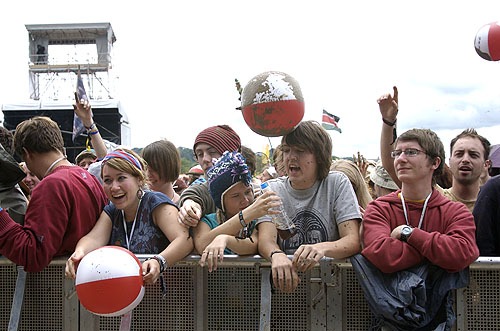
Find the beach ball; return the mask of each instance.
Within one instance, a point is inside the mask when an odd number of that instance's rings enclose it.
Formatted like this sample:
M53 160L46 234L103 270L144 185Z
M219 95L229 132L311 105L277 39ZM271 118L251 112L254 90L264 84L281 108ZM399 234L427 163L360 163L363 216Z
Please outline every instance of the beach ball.
M88 310L96 315L105 316L120 316L134 309L141 301L144 295L144 289L142 275L141 264L135 255L128 250L124 248L116 246L104 246L89 253L83 257L79 264L77 269L75 285L77 294L81 304Z
M487 24L480 28L476 35L474 42L475 48L479 56L486 60L492 61L496 61L500 60L500 26L498 21L493 23Z
M251 79L242 91L241 100L241 110L245 121L251 130L261 135L269 137L273 137L285 135L292 131L298 126L304 115L304 101L300 87L297 81L292 77L286 73L275 71L268 71L260 74Z

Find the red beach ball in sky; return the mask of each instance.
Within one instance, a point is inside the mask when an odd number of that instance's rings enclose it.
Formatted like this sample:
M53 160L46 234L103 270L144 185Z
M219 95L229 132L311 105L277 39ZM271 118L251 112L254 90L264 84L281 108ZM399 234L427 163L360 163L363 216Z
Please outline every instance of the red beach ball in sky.
M491 61L496 61L500 60L500 27L499 22L492 22L494 23L487 24L480 28L476 35L474 42L475 48L479 56L486 60Z
M303 118L304 114L304 101L300 87L297 81L292 77L286 73L275 71L268 71L260 74L251 79L247 84L243 90L241 98L242 105L241 109L243 114L244 120L251 130L263 136L272 137L283 136L295 129Z

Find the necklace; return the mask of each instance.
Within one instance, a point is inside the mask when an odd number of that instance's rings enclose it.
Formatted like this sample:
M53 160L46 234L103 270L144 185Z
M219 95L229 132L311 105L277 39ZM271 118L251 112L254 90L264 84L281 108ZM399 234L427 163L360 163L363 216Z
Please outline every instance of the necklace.
M134 221L133 221L131 230L130 235L130 237L128 234L127 227L125 219L125 215L123 210L121 210L122 214L122 220L124 228L125 233L125 237L126 241L127 249L130 250L130 244L134 231L137 218L138 212L140 208L142 200L142 199L143 198L139 199L139 203L134 217Z
M418 226L419 230L420 229L423 222L424 217L427 205L430 198L432 194L432 189L431 192L426 198L424 202L424 203L421 215ZM408 218L408 215L403 194L404 193L400 192L400 195L403 207L404 214L406 222L407 225L410 226Z
M63 156L59 158L54 161L49 167L44 175L45 178L53 169L57 163L65 159L67 159L67 156Z

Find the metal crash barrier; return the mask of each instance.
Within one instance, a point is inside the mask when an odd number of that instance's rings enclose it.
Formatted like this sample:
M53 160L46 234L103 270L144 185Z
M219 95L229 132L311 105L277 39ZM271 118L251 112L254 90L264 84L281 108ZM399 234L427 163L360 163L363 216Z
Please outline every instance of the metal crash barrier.
M133 310L131 322L126 328L133 330L224 330L232 331L263 330L303 331L308 330L367 330L371 319L371 314L350 263L346 260L323 259L319 266L309 272L300 274L301 281L296 291L290 294L273 289L270 280L270 264L259 256L247 257L225 256L224 262L213 274L198 265L199 256L192 255L170 268L164 274L167 286L167 295L163 299L158 283L147 287L143 301ZM37 273L25 273L6 258L0 258L0 330L62 330L66 331L123 330L124 325L121 317L99 317L89 312L79 304L73 281L64 277L65 259L55 259L44 271ZM469 287L455 291L457 321L454 330L500 330L500 258L486 258L480 257L471 267L471 281ZM148 256L138 256L142 259Z

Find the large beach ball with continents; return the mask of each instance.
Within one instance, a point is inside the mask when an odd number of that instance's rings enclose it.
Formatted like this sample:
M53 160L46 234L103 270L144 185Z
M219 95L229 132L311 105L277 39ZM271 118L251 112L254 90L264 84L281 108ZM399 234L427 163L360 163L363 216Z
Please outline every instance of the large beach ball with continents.
M485 25L480 28L475 37L474 43L477 54L486 60L491 61L496 61L500 60L500 27L499 22L494 22Z
M272 137L283 136L295 129L303 118L304 114L304 99L298 82L292 77L285 73L277 71L268 71L260 74L254 77L247 83L242 92L241 99L241 110L245 121L251 130L263 136Z
M105 316L120 316L134 309L141 301L144 295L144 290L141 266L140 262L135 255L128 250L118 246L105 246L88 253L83 257L78 266L76 274L76 291L81 304L88 310L96 315Z

